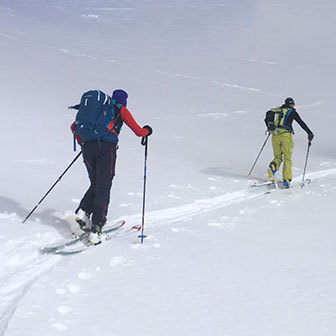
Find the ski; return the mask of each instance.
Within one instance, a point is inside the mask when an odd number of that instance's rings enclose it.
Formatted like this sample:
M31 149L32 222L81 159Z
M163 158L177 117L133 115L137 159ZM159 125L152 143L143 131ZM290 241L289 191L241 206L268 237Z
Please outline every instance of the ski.
M96 245L88 244L88 234L83 240L79 241L75 245L71 246L67 246L58 250L57 249L54 253L56 254L65 256L70 255L77 254L84 251L89 248L96 247L101 245L101 243L100 243ZM120 238L124 237L128 235L132 232L137 232L141 230L141 226L133 226L129 228L124 230L123 230L119 234L119 231L112 234L112 231L107 232L107 231L103 232L102 235L102 242Z
M265 195L270 194L275 190L283 190L283 182L278 180L273 180L275 181L266 180L268 181L260 182L255 182L250 186L253 188L266 188Z
M277 186L278 188L281 183L281 181L266 181L262 182L256 182L251 185L251 187L261 187L274 186L276 188Z
M276 190L286 192L284 191L289 191L296 190L298 186L298 183L294 181L295 182L292 182L289 188L286 188L281 181L277 181L276 184L272 182L263 184L265 187L266 185L268 190L264 193L266 194L270 194ZM311 180L309 179L305 179L304 181L300 183L301 190L303 188L310 183L311 183Z
M255 187L262 187L267 186L273 183L274 182L268 181L264 181L266 182L255 182L250 186L254 188Z
M59 250L61 250L69 246L71 246L88 239L89 233L85 232L80 235L76 237L69 239L62 243L57 245L44 247L40 249L40 252L44 254L49 254L54 253ZM103 231L102 229L103 234L109 233L117 230L121 228L125 225L125 222L126 221L122 220L114 224L109 224L103 227Z

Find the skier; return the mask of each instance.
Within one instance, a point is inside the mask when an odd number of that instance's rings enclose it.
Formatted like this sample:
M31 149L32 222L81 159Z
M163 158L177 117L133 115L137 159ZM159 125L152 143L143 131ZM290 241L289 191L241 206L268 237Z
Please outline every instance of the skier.
M295 108L295 103L293 99L289 97L285 99L285 103L281 106L270 110L266 114L265 122L269 132L272 134L272 144L274 157L267 169L268 175L271 180L275 181L274 174L279 169L283 160L283 169L282 173L283 181L283 187L287 189L290 187L290 183L292 179L292 153L293 143L292 134L294 134L293 128L292 126L293 120L297 121L300 126L305 130L308 136L309 145L314 137L313 133L301 118Z
M116 155L119 131L124 121L138 137L146 137L152 134L152 128L149 126L140 127L126 107L128 95L126 91L118 89L114 91L112 97L119 106L119 117L115 121L115 126L108 135L101 140L95 141L82 142L80 137L76 135L77 142L81 145L84 161L88 174L90 182L89 188L84 195L76 211L77 216L76 220L83 230L90 230L89 239L89 244L98 245L101 241L101 235L102 229L106 222L106 218L110 199L110 192L113 178L115 174ZM70 107L78 110L80 105ZM74 131L74 122L71 126L72 131Z

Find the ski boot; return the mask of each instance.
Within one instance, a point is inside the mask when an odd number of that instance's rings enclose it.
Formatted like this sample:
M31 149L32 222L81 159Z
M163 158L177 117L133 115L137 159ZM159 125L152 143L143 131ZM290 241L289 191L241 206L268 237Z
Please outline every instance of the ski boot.
M92 229L89 235L88 244L89 245L97 245L101 243L102 241L102 226L100 225L93 225Z
M78 209L76 212L77 216L75 219L76 221L79 225L82 231L88 232L90 231L92 226L91 215L81 209Z
M283 180L283 189L289 189L290 187L290 181L288 180Z
M273 162L272 161L270 165L269 165L267 170L269 178L270 178L270 180L274 182L275 180L276 164Z

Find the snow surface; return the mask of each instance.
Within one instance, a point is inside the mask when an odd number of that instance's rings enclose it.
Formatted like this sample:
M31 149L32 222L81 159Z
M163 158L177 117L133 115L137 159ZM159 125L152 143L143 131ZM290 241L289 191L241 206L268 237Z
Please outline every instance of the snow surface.
M0 335L12 336L25 335L138 335L321 336L336 335L336 241L335 219L336 159L334 128L336 121L334 102L336 5L334 1L290 0L144 0L36 0L32 1L2 0L0 4L0 56L1 138L2 150L0 210ZM75 115L67 106L78 103L81 93L95 87L110 93L118 87L129 91L128 107L141 125L150 124L155 132L149 139L145 241L141 246L136 234L113 240L74 256L40 255L39 248L70 238L75 208L89 184L82 161L78 160L26 223L21 222L74 158L69 127ZM312 182L304 188L300 188L307 147L307 135L295 124L293 162L294 188L265 194L263 188L251 188L254 179L247 175L265 139L264 114L267 109L281 104L288 95L294 97L300 114L316 135L309 156L307 176ZM111 223L123 217L130 226L141 222L144 151L139 139L125 126L122 132L108 218ZM269 141L252 174L262 179L273 152Z

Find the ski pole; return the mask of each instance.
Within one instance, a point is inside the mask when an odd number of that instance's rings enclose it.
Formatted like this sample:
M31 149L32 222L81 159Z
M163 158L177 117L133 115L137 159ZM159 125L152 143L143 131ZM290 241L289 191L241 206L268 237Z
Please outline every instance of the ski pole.
M270 133L268 133L268 135L258 155L248 175L250 175L252 172L262 152L270 136Z
M147 158L148 140L148 136L146 136L142 138L141 144L145 146L145 150L144 169L144 176L143 195L143 201L142 216L141 235L138 236L138 238L141 238L141 245L143 242L144 238L148 237L145 235L144 234L145 215L145 204L146 186L146 173L147 167L146 169L147 163Z
M308 145L306 156L304 169L302 181L301 186L302 189L305 185L304 183L306 170L307 166L308 159L310 147L311 146L311 142L309 140Z
M73 164L79 157L82 153L82 151L81 150L78 154L65 170L59 177L56 181L42 198L37 204L30 212L27 216L23 221L22 223L26 223L25 222L37 208L43 201L46 197L51 191L55 186L62 178L70 168Z

